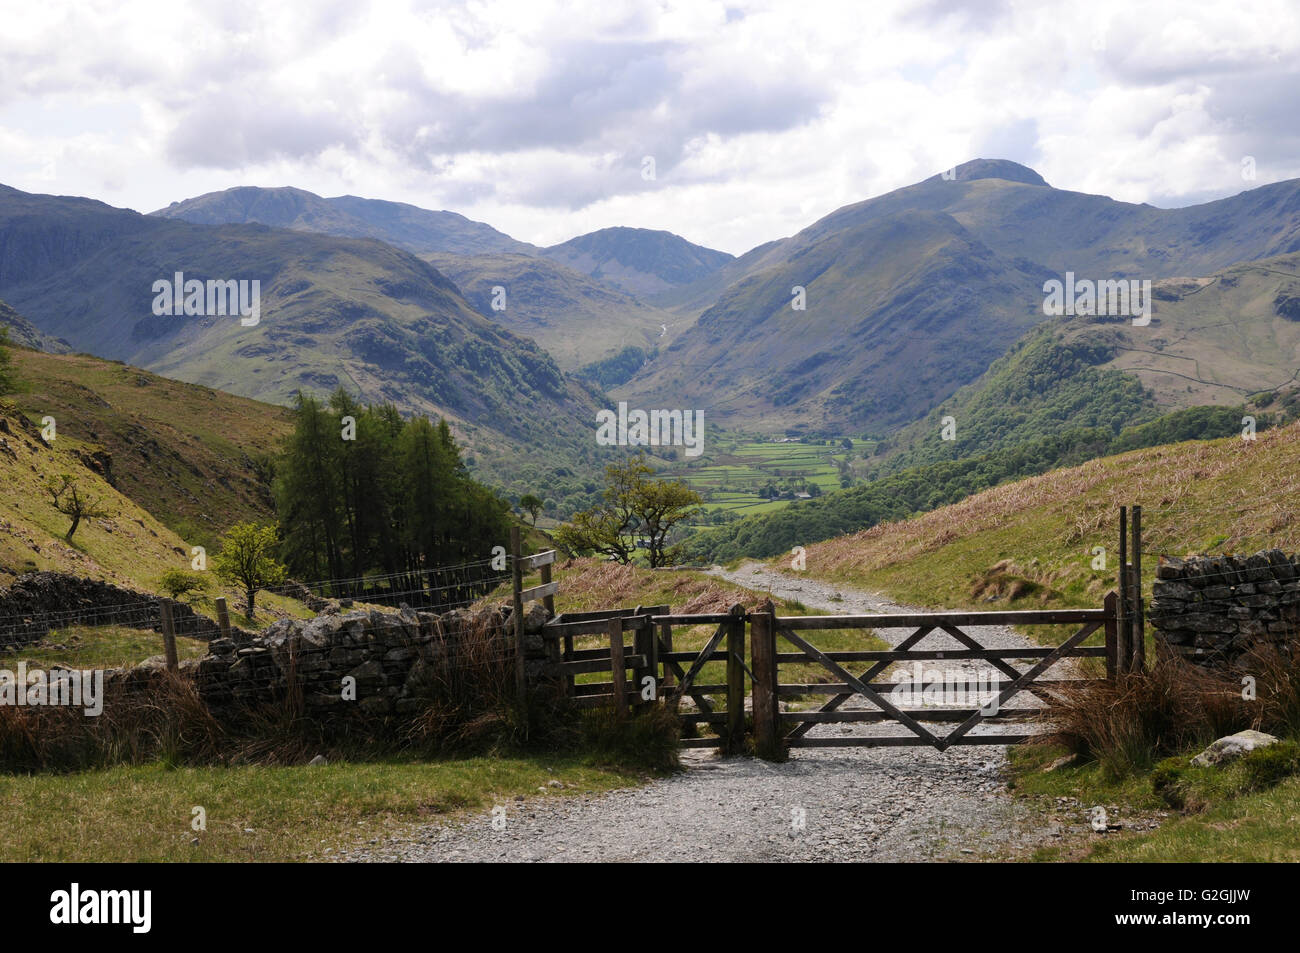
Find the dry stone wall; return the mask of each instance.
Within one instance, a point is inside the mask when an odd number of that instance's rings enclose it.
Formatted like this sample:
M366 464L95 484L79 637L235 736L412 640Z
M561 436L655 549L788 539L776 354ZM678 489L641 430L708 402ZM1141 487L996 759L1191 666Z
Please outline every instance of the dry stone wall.
M0 645L20 646L45 639L51 630L76 625L113 625L161 631L157 596L122 588L102 581L53 572L36 572L20 576L8 589L0 590ZM178 634L205 640L219 637L220 631L216 623L196 613L184 603L175 603L173 612Z
M507 686L513 686L514 640L509 607L457 610L441 614L415 611L405 606L398 612L356 611L343 614L333 608L312 620L281 620L244 645L224 638L210 642L208 656L182 664L182 671L192 673L204 702L214 711L284 698L291 685L300 685L305 712L311 716L360 714L373 717L416 715L438 693L456 685L455 680L490 679L493 665L507 676ZM560 684L555 658L548 654L540 632L548 617L539 602L525 607L526 669L532 685ZM356 691L349 698L347 678Z
M1158 567L1148 618L1164 645L1169 649L1197 662L1228 666L1258 645L1277 645L1300 637L1300 556L1289 556L1276 548L1248 556L1198 556L1186 560L1163 557Z

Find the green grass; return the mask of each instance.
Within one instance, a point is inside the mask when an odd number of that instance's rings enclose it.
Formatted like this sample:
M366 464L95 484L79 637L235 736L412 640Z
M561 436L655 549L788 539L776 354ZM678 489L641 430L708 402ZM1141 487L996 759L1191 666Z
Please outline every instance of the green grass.
M758 495L758 491L771 480L780 485L786 479L801 478L827 492L841 488L837 463L859 456L863 445L855 440L855 451L845 451L837 438L830 447L823 442L803 443L776 443L769 439L753 439L738 433L722 432L710 435L702 461L674 464L665 468L661 476L672 479L681 479L705 498L705 512L725 511L745 515L774 512L788 506L791 500L769 500Z
M2 656L5 665L10 667L20 661L26 661L29 667L47 668L56 664L82 669L119 668L134 665L149 657L165 654L161 635L152 631L125 627L109 626L105 627L74 627L51 631L43 641L22 647L20 651ZM201 640L177 636L177 656L181 660L203 657L207 651L207 643Z
M1196 752L1190 750L1169 761L1179 764L1188 809L1181 813L1155 791L1152 771L1135 772L1120 780L1110 776L1096 763L1069 765L1043 774L1042 769L1064 753L1062 749L1039 744L1011 749L1015 793L1048 812L1063 798L1074 798L1084 812L1093 805L1117 806L1121 821L1172 813L1156 830L1108 833L1104 837L1089 833L1074 841L1036 851L1032 859L1043 861L1076 860L1092 862L1294 862L1300 859L1300 843L1294 835L1300 819L1300 776L1291 776L1268 788L1252 770L1247 758L1222 768L1192 768L1187 764Z
M642 776L573 759L536 757L481 757L428 763L338 763L322 767L168 768L162 765L123 767L65 775L0 776L0 860L11 862L222 862L328 860L334 850L364 844L417 823L505 806L508 820L519 809L514 797L546 798L608 790L636 783ZM194 832L190 825L196 805L206 810L207 831ZM563 788L548 786L557 779Z

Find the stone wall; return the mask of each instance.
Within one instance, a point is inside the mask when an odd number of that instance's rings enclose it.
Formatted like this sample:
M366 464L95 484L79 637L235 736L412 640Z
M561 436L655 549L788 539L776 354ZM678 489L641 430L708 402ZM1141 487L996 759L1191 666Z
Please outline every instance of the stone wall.
M1207 664L1230 665L1255 646L1300 638L1300 556L1290 556L1276 549L1249 556L1193 557L1185 560L1161 557L1147 618L1164 645L1192 660Z
M408 606L395 613L377 611L340 613L334 606L313 620L281 620L243 646L223 638L210 642L207 657L182 663L182 672L193 674L203 700L215 713L243 704L267 702L284 697L293 679L300 687L308 716L364 714L373 717L415 715L455 677L481 678L483 658L495 659L507 677L506 686L513 691L514 638L509 606L476 610L457 610L441 614L412 611ZM559 683L553 651L549 657L540 632L547 619L543 605L533 602L525 608L526 662L530 684ZM355 699L344 698L344 678L355 678Z
M22 645L43 640L51 630L72 625L113 625L161 631L157 596L118 587L105 582L54 572L39 572L22 575L7 589L0 590L0 645ZM177 634L205 640L215 639L221 634L216 623L195 613L189 606L177 602L174 612Z

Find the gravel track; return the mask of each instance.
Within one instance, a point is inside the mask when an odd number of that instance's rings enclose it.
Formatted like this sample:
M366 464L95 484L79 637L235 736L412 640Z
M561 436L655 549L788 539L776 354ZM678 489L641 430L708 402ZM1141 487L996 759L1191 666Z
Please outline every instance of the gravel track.
M1003 779L1006 746L954 747L941 753L927 747L796 749L783 765L746 758L723 759L708 751L685 750L683 772L639 787L596 795L566 796L552 784L546 795L497 806L496 817L486 812L461 821L420 826L384 842L336 855L344 861L554 862L559 861L902 861L997 858L1059 835L1059 827L1007 795ZM714 569L713 574L744 586L838 614L920 611L870 593L777 572L750 562L733 571ZM988 648L1030 644L1004 626L982 626L965 630ZM812 735L906 732L900 725L825 725L814 727ZM932 633L921 644L928 649L962 647L944 633ZM876 634L895 645L912 629L880 629ZM981 726L979 733L1024 729ZM1012 701L1018 707L1032 706L1025 694ZM957 669L963 662L925 663ZM952 726L934 725L939 733Z

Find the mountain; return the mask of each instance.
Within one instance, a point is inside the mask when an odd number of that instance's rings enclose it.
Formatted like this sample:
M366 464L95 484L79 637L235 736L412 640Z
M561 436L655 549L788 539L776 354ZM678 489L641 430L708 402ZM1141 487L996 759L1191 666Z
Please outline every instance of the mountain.
M0 301L0 326L7 330L9 342L23 347L46 351L52 353L66 353L70 348L67 342L50 337L42 332L3 301Z
M823 233L787 259L777 259L727 288L715 304L614 395L638 406L701 409L717 425L793 432L883 430L906 423L982 371L1028 328L1041 319L1041 288L1046 272L1030 263L1008 259L989 248L951 216L931 211L911 211ZM805 309L797 311L795 289L803 289Z
M367 401L391 401L403 410L447 417L487 471L530 448L566 449L570 466L594 465L594 397L586 386L570 381L534 342L518 337L474 311L451 282L429 264L387 243L256 225L207 226L116 209L87 200L31 195L0 187L0 293L44 332L65 338L77 349L143 366L158 373L273 403L287 403L299 389L320 394L342 386ZM170 279L176 271L197 279L261 281L261 318L257 326L244 327L238 317L177 317L153 315L154 281Z
M1052 188L1031 169L1001 160L977 160L958 166L950 179L942 175L833 212L790 238L762 245L690 284L657 296L656 303L679 314L684 322L701 317L616 394L629 400L703 409L716 422L768 431L829 429L883 432L923 416L982 371L1031 325L1042 320L1043 282L1071 271L1081 277L1158 279L1211 273L1228 265L1300 251L1300 179L1261 187L1224 200L1181 209L1162 209ZM792 287L806 288L807 312L790 312ZM777 314L804 320L796 336L773 320ZM782 346L773 346L768 336L783 333ZM699 386L701 376L714 380L716 387Z
M347 196L324 198L304 190L293 188L237 187L180 201L150 214L156 216L209 225L254 223L338 236L376 238L417 254L434 253L478 254L536 252L535 248L484 224L450 211L433 211L402 203Z
M682 326L679 317L648 305L590 277L549 259L520 255L467 256L432 254L421 256L453 281L480 314L521 335L537 341L564 370L575 370L630 347L650 349L668 342ZM493 309L494 299L505 307Z
M598 279L631 295L646 298L699 280L732 260L732 255L693 244L671 232L629 227L612 227L581 235L563 243L542 249L541 254L568 267Z

